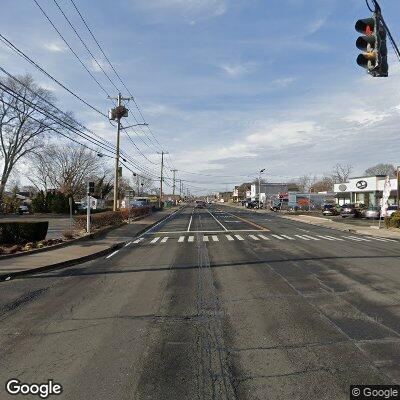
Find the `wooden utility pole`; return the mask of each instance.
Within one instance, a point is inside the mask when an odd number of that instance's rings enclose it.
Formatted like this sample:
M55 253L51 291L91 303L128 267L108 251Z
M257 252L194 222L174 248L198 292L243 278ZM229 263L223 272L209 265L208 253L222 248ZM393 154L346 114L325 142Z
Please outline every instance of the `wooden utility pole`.
M162 205L163 189L163 178L164 160L164 154L168 154L169 153L162 150L162 152L157 154L161 154L161 166L160 183L160 188L159 205L160 210Z
M175 196L176 179L176 175L177 169L174 169L170 171L173 172L173 196Z

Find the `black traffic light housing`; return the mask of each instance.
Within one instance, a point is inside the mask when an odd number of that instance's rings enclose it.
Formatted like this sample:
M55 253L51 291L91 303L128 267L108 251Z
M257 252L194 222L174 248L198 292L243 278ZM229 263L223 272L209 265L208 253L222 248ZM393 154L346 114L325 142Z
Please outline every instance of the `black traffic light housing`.
M367 69L368 73L375 77L388 77L387 47L386 40L386 30L381 19L381 14L379 10L376 10L371 18L361 19L356 22L355 27L356 31L361 33L364 35L357 38L356 44L357 48L364 52L357 57L357 64L366 69Z
M94 194L95 190L95 182L92 181L88 183L88 194Z

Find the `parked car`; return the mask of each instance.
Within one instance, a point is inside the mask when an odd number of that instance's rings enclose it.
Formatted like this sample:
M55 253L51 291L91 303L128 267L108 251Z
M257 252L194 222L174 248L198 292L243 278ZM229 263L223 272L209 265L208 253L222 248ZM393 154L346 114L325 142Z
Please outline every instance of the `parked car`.
M339 215L341 210L340 209L337 205L333 204L324 204L322 210L322 214L326 216L332 216Z
M362 217L364 212L366 208L364 204L359 204L357 205L353 203L349 203L342 206L341 213L342 218L351 217Z
M380 217L380 207L374 206L370 206L365 212L365 218L370 219L379 219Z
M245 207L247 208L254 209L252 208L257 209L259 208L259 202L257 201L248 201L245 203Z
M386 215L387 217L391 217L393 213L398 211L398 206L396 205L389 205L389 207L388 207Z
M18 213L21 215L25 214L29 214L30 211L29 210L28 206L24 205L20 205L19 208Z

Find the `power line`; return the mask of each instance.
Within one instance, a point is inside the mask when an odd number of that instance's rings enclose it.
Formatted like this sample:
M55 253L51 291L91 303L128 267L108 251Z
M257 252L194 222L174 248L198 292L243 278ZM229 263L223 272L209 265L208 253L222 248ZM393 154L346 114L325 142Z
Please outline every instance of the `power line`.
M33 0L48 21L61 38L67 46L69 49L78 60L79 62L91 77L107 96L109 96L109 94L107 91L86 66L77 54L72 48L64 37L58 29L44 10L37 1L38 0Z
M140 108L137 103L134 96L126 85L106 54L99 42L96 38L82 14L78 8L74 0L70 0L81 19L93 39L104 57L108 63L118 79L131 97L138 112L144 123L147 123ZM159 148L155 147L158 150L162 148L160 143L148 125L146 125L150 133L153 137L157 144L158 144ZM138 122L136 118L134 117L135 121ZM144 130L141 128L142 132Z
M108 119L108 116L104 113L90 104L75 93L51 75L34 61L22 51L14 45L6 38L0 33L0 40L21 57L27 61L37 69L44 74L59 86L65 90L77 99L83 103L94 111Z

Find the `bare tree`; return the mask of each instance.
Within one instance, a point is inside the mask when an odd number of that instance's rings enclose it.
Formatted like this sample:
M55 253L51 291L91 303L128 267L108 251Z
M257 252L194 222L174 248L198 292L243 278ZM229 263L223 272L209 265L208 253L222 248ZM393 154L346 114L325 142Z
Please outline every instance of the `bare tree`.
M312 184L313 190L315 192L328 192L333 191L334 184L332 178L327 176L325 176L321 179L317 180Z
M308 191L310 186L312 182L312 178L311 175L304 175L300 177L299 176L298 182L297 184L300 192L304 192Z
M31 168L31 174L27 177L29 180L39 191L42 190L46 193L49 188L50 182L49 169L50 165L48 163L48 158L40 153L36 153L31 157L33 164L33 168Z
M388 164L380 163L365 170L365 175L369 176L382 175L388 175L392 177L396 176L396 168L393 164Z
M26 75L18 78L21 83L9 78L0 79L0 158L2 162L2 167L0 170L0 200L3 196L5 187L12 171L20 160L24 157L30 154L42 146L44 135L52 129L55 124L52 119L38 111L38 107L46 111L51 111L51 107L43 100L54 101L52 94L47 90L37 86L30 75Z
M331 178L333 181L333 183L340 183L347 182L349 178L349 177L353 170L353 166L346 164L346 165L338 163L333 168L332 175L331 173Z
M94 153L79 145L57 145L53 144L45 147L39 156L42 160L43 164L36 164L35 171L36 176L41 174L38 170L44 163L47 170L45 173L48 179L49 184L54 188L68 195L75 196L84 195L85 191L85 183L91 177L96 176L101 169L102 165L101 159Z
M145 176L140 175L142 176L136 176L136 179L134 176L134 181L136 180L134 186L136 186L136 188L138 195L142 195L151 192L154 186L154 182L152 178Z

